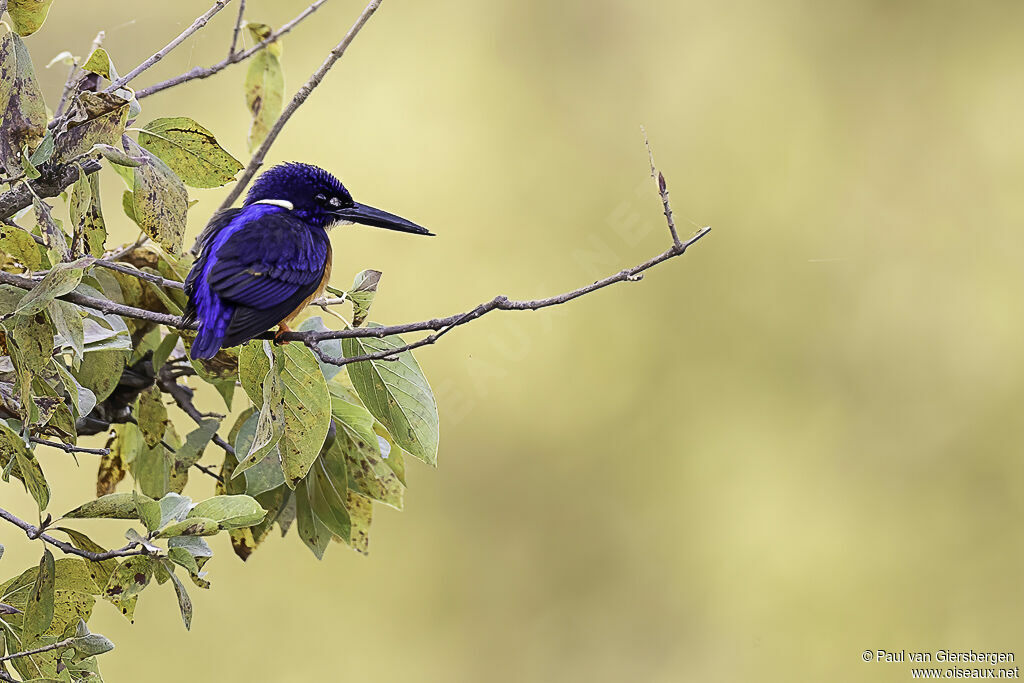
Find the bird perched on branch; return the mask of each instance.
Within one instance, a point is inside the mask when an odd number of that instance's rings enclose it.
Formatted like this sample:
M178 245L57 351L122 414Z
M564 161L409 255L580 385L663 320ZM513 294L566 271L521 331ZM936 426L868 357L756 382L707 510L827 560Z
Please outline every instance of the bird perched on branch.
M198 333L191 346L191 358L212 358L221 348L239 345L278 325L278 335L289 330L288 323L325 290L331 273L332 249L326 230L334 225L355 223L422 235L433 235L427 229L393 214L356 202L340 181L325 170L308 164L288 163L274 167L257 177L241 208L217 212L200 237L200 254L184 283L188 302L183 318L185 323L198 323Z

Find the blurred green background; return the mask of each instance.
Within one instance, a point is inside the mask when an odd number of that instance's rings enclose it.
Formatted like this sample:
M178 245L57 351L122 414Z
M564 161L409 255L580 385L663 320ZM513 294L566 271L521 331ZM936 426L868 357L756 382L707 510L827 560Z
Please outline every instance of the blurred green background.
M457 312L495 295L537 297L572 288L645 259L669 245L638 125L646 124L684 232L709 223L715 230L684 257L661 266L644 279L544 312L493 314L417 354L439 397L443 431L439 469L413 465L405 512L377 508L368 559L335 544L318 563L294 536L270 539L244 566L222 540L209 567L212 591L192 591L197 611L191 634L182 628L170 587L155 588L142 599L133 627L102 602L92 625L118 644L100 663L109 681L688 681L909 680L909 665L862 663L863 649L1010 650L1021 644L1024 553L1015 530L1024 510L1019 412L1024 396L1022 235L1024 6L1020 2L756 1L523 0L386 2L275 145L267 161L304 160L336 170L358 199L397 212L437 231L432 241L354 226L333 232L337 286L365 267L385 272L374 317L395 323ZM205 11L208 1L136 2L56 2L42 31L26 40L39 67L63 49L84 55L97 29L123 74ZM242 89L245 65L147 98L140 121L168 115L192 115L243 160L248 119ZM363 3L333 0L283 41L288 91L293 93L351 24ZM231 5L197 36L135 82L137 87L225 57L235 10ZM58 494L50 508L58 512L92 494L94 463L47 451L42 460ZM39 549L5 529L4 577L36 561ZM250 19L281 25L307 3L249 0ZM104 201L119 241L136 235L119 211L120 180L104 173ZM188 234L196 235L225 192L195 190ZM39 68L50 105L56 102L66 67ZM2 494L27 518L33 503L11 485ZM99 538L116 545L121 526L97 524Z

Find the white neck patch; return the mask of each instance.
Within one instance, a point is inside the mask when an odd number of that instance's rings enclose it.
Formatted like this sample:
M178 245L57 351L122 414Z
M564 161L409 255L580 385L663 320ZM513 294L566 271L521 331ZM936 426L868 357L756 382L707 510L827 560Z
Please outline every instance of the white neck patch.
M254 204L265 204L278 206L283 208L287 210L293 210L294 206L292 202L286 200L278 199L265 199L254 202Z

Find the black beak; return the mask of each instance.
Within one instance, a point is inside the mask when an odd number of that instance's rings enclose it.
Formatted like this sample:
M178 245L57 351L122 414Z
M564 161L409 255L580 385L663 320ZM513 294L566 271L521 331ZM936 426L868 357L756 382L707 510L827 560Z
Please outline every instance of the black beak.
M398 216L364 204L355 203L351 206L339 209L333 212L338 218L360 224L409 233L431 236L435 235L425 228Z

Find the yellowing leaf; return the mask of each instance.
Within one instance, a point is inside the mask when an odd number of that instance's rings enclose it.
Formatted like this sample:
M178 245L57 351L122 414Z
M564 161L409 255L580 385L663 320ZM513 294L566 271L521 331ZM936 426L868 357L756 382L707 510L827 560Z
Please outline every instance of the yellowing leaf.
M47 118L46 107L40 88L35 76L29 52L21 38L16 33L10 32L0 38L0 162L9 175L18 175L22 171L20 156L23 149L34 150L45 135ZM11 6L10 11L13 19L15 11Z
M7 9L14 25L14 31L23 36L31 35L41 27L47 16L52 0L9 0Z
M159 118L146 125L139 134L140 145L160 158L189 186L203 188L219 187L235 179L235 174L244 167L241 163L220 146L212 133L188 117Z
M284 98L284 78L280 61L281 45L276 41L251 57L244 87L247 106L251 112L252 120L248 138L249 151L253 151L262 143L282 111ZM270 35L271 31L270 27L264 24L248 23L247 27L255 42L260 42Z
M144 150L131 140L127 140L127 148L130 155L145 158L145 163L133 169L132 206L132 217L143 231L170 253L176 255L180 253L186 225L186 216L188 201L187 191L179 178L164 162Z

